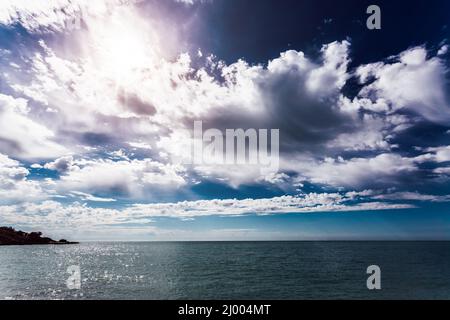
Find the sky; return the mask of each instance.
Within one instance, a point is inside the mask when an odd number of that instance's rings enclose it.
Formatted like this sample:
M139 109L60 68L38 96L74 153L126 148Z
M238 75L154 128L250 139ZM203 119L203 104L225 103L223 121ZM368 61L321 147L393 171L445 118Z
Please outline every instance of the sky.
M278 1L262 0L58 0L46 1L2 0L0 4L0 224L28 231L39 230L53 237L77 240L163 241L183 240L450 240L450 88L449 79L450 3L446 1L377 1L345 0L345 5L329 0ZM195 121L201 121L203 128L225 133L227 129L279 130L277 167L269 169L253 164L213 163L211 153L201 162L190 161L193 146L199 141L193 130ZM374 4L381 8L381 30L367 29L367 6ZM248 156L259 152L250 148ZM272 151L276 141L270 140Z

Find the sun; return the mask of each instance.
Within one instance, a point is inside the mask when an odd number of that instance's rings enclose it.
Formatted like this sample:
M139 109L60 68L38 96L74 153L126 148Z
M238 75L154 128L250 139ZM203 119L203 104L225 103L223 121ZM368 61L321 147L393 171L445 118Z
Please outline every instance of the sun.
M159 54L158 37L150 27L138 15L135 11L128 8L123 8L116 11L105 21L103 21L92 30L94 54L97 65L103 72L121 82L132 79L137 72L141 69L148 68L152 66L158 58Z
M105 40L104 46L103 48L107 66L111 69L111 71L120 75L125 76L130 72L136 71L137 68L145 67L145 64L149 62L153 55L145 38L141 36L138 32L129 26L122 26L122 27L109 30L110 33Z

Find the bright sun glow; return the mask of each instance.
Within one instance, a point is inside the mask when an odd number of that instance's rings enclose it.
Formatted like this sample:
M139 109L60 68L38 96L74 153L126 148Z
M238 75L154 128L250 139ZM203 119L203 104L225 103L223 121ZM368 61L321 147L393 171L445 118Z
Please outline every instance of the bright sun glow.
M156 35L148 28L148 24L142 22L135 12L132 12L128 9L123 9L113 15L94 30L96 40L94 44L96 60L100 69L121 82L131 79L138 68L145 68L153 64L158 55L158 41Z
M119 28L116 30L112 30L111 35L105 39L104 53L108 67L116 73L124 75L139 67L143 67L152 55L152 53L146 45L144 38L140 38L139 35L125 27L126 28Z

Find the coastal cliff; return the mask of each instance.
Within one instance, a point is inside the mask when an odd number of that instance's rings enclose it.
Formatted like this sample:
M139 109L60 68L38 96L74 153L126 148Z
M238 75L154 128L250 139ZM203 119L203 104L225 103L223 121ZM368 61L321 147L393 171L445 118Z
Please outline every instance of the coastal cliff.
M20 231L16 231L15 229L8 227L0 227L0 246L3 245L40 245L53 244L57 245L72 244L77 244L77 242L70 242L64 239L57 241L47 237L42 237L42 232L34 232L28 233Z

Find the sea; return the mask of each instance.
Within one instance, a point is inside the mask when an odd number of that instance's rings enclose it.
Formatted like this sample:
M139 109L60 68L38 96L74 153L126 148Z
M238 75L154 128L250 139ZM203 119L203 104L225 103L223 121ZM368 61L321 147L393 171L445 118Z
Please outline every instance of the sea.
M0 246L0 299L125 299L129 300L154 299L219 299L276 299L434 299L450 299L450 242L88 242L75 245L13 246ZM379 289L368 290L367 281L372 274L367 273L369 265L379 267Z

